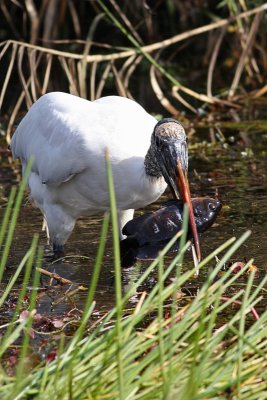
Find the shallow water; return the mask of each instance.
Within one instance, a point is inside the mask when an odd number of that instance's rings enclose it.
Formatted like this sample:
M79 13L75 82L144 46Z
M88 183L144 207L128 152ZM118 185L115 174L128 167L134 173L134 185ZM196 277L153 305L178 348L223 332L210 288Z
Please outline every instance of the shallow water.
M205 196L218 197L223 204L223 208L213 227L200 236L201 249L203 258L228 239L234 236L238 238L248 229L252 232L248 241L237 251L231 261L249 261L252 257L259 270L257 280L266 274L267 262L267 133L250 131L249 135L244 138L239 132L227 129L225 133L225 141L211 144L209 137L209 130L205 128L196 128L196 132L190 142L189 176L192 196ZM61 276L70 280L75 284L80 284L88 287L94 266L94 261L98 246L101 226L101 215L93 218L84 218L78 221L74 231L66 246L66 259L53 263L45 257L42 266L52 272L56 272ZM42 218L40 211L33 207L29 198L25 196L8 261L8 269L5 274L4 283L10 278L19 262L29 247L34 233L40 233L40 244L45 246L46 242L45 232L41 232ZM82 291L70 298L64 295L67 290L58 285L46 290L38 300L38 311L43 314L53 316L65 313L72 309L81 308L87 291ZM115 298L114 291L114 274L112 250L112 240L109 236L107 241L104 262L97 291L97 311L108 310L114 305ZM19 180L19 170L15 170L8 160L8 153L2 152L0 175L0 221L3 215L6 205L9 192L12 185L17 185ZM205 279L207 273L207 269L200 271L200 275L188 284L191 290L197 289ZM131 277L132 269L122 271L122 278L125 289ZM167 198L168 192L156 203L143 210L138 210L136 214L140 212L158 208L160 203ZM156 273L147 280L144 288L148 291L158 277ZM192 268L191 251L186 256L183 269ZM45 288L49 283L49 278L42 276L42 284ZM215 259L208 267L215 266ZM263 307L267 304L265 300Z

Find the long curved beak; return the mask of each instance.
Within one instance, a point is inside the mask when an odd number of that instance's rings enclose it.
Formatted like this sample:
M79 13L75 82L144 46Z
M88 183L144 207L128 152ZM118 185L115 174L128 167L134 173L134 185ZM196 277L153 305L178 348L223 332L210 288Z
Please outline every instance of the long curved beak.
M173 194L178 200L180 197L183 203L187 204L189 212L189 223L191 230L196 250L198 261L201 261L201 254L200 247L192 203L188 180L186 173L183 171L187 171L188 164L187 145L185 141L178 143L175 141L168 140L166 143L162 142L160 148L160 156L161 166L165 180L168 183Z
M201 254L199 241L197 229L195 221L194 214L189 186L188 180L183 170L180 160L177 160L177 166L178 174L176 178L176 182L179 189L179 192L183 202L188 205L187 206L189 211L189 220L190 226L192 233L197 255L198 261L202 260L201 259Z

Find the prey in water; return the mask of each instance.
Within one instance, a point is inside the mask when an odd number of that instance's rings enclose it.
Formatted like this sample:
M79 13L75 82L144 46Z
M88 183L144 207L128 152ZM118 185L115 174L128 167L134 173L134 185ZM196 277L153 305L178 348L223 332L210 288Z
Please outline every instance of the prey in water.
M127 267L132 265L138 260L154 259L158 256L159 251L163 249L171 238L182 229L184 205L182 201L178 200L170 200L163 204L161 208L154 212L147 213L131 220L125 225L122 232L127 238L123 239L120 244L121 250L122 267ZM220 200L207 197L197 197L192 199L192 203L196 225L198 233L202 233L212 226L218 215L222 206ZM187 239L191 240L193 236L189 224L188 228ZM170 249L177 252L178 246L178 242Z

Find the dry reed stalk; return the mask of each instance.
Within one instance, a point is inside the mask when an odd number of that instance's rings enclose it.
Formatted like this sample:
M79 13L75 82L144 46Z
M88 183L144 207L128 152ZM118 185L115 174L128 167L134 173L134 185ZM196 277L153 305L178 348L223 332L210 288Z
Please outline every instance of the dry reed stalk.
M216 41L214 48L211 55L211 58L208 69L207 86L207 93L208 97L213 97L212 92L212 86L213 74L215 66L219 52L222 42L226 32L227 26L225 26L221 31L217 40Z
M0 96L0 110L1 108L2 104L5 94L8 84L12 71L14 64L16 56L17 50L17 45L13 45L12 47L12 51L11 58L8 68L3 85ZM6 51L7 49L6 45L3 50ZM2 57L2 54L1 55Z
M14 123L20 108L25 96L25 92L23 91L22 91L17 101L9 119L9 121L6 132L6 141L8 145L10 144L11 140L11 135L12 127ZM27 84L28 86L30 83L30 79L28 79Z
M68 0L67 4L70 12L70 14L72 18L73 23L73 27L77 37L80 37L81 35L81 28L78 15L75 7L72 0Z
M90 90L92 99L100 97L111 69L114 75L116 85L120 94L124 96L132 97L129 91L129 81L137 66L146 54L171 45L194 36L226 26L231 22L240 20L256 14L250 30L246 48L242 54L231 89L232 96L240 79L246 57L253 45L260 17L267 8L267 3L252 10L244 12L232 17L188 31L157 43L117 53L103 55L99 54L93 55L88 54L93 40L82 41L85 43L83 54L78 54L66 52L13 40L0 43L3 48L0 54L0 60L12 44L12 52L11 59L0 95L0 107L3 101L13 69L15 57L18 59L18 71L25 96L20 97L13 111L18 112L17 106L25 98L28 109L38 96L46 92L51 74L53 56L57 56L68 80L71 93L87 98L86 79L88 63L92 64L90 75ZM196 114L196 109L183 99L178 90L200 101L211 104L221 104L237 108L241 107L231 102L215 98L211 95L212 77L221 38L217 44L209 68L207 95L198 93L180 84L175 85L173 78L172 96ZM165 108L173 113L177 113L176 109L164 95L157 81L155 71L157 67L156 63L150 71L151 83L156 95ZM119 71L114 63L106 66L96 88L96 75L98 62L113 61L123 58L127 59ZM47 54L47 62L42 86L40 85L37 67L36 56L40 51L40 55ZM22 67L25 48L28 48L28 60L31 73L30 80L30 90ZM103 14L96 17L88 35L92 40L94 31ZM32 42L37 29L37 23L32 31ZM263 88L257 92L257 97L267 90ZM28 0L28 8L33 2ZM45 36L48 40L48 27ZM115 0L110 0L114 7ZM34 10L31 10L31 15L34 16ZM11 120L15 117L13 112ZM120 14L125 23L125 18ZM79 60L77 66L75 60ZM43 9L46 3L43 2ZM49 14L47 10L46 16ZM7 141L10 135L10 130Z
M139 35L138 33L133 27L130 21L121 9L121 7L114 1L116 0L109 0L109 1L115 10L121 18L125 25L131 33L140 44L143 44L143 40L142 39Z
M77 63L78 78L79 86L79 92L81 97L86 98L87 98L87 87L86 83L87 71L87 64L84 64L83 60L82 60Z
M257 98L261 97L262 96L266 93L267 93L267 85L264 85L261 89L257 90L252 96L252 98L256 99Z
M50 272L42 268L37 268L38 271L42 274L48 276L53 280L54 279L61 283L62 284L73 284L73 282L63 277L62 277L58 274L54 272Z
M21 47L24 47L34 49L38 51L60 57L76 60L81 60L85 57L81 54L73 53L50 48L31 44L32 43L28 43L15 40L6 40L8 41L1 42L0 45L1 46L17 44ZM86 56L86 62L88 63L95 62L93 61L99 62L112 61L118 59L126 58L133 55L137 53L137 51L133 49L133 50L122 51L118 53L114 53L106 55L99 54ZM47 42L51 42L48 39Z
M90 79L90 98L91 100L95 100L96 98L96 88L95 90L96 82L96 73L98 64L99 63L95 62L91 64Z
M25 90L23 90L20 95L10 116L6 134L6 141L9 145L10 144L11 138L11 134L12 128L23 101L26 95L26 94ZM48 55L48 61L44 79L43 86L43 90L45 90L49 82L50 70L51 69L52 57ZM39 55L36 62L36 69L37 69L43 55L39 53ZM27 91L31 81L31 77L26 81L26 85Z
M65 58L62 56L63 57L58 57L59 60L63 70L65 73L69 83L69 89L70 93L75 95L78 96L79 94L79 92L76 86L76 84L73 77L73 74L72 74Z
M250 26L248 17L247 19L246 17L244 23L238 20L237 21L238 32L240 37L240 44L243 52L245 50L247 46L248 34L249 26ZM258 73L258 67L256 62L254 58L252 56L245 64L244 68L245 68L247 73L249 77L253 77L255 72ZM239 0L240 5L243 10L247 12L247 7L244 1Z
M75 60L71 59L70 59L68 60L67 61L70 73L72 77L74 84L75 82L75 87L76 87L79 94L77 95L80 95L79 90L78 72L77 63Z
M123 66L124 68L127 64L128 69L125 74L125 76L123 82L125 88L127 92L127 96L132 99L133 99L133 97L130 92L129 89L129 84L130 78L134 72L137 67L143 59L143 57L144 56L140 55L136 57L135 56L131 57L127 60L126 61ZM129 68L128 66L129 63Z
M2 51L0 53L0 61L1 59L4 55L9 47L12 46L13 46L9 41L8 42L4 42L0 43L0 47L3 47Z
M147 295L147 292L145 291L143 291L138 302L135 307L133 313L133 315L137 315L140 311L145 299Z
M33 103L30 93L28 89L28 85L26 84L26 80L24 76L23 71L22 65L24 54L25 49L24 47L20 47L18 51L18 61L17 59L18 65L18 72L23 89L23 90L25 93L25 99L28 110ZM30 79L31 82L31 76L29 79Z
M127 94L121 78L121 76L116 67L114 63L111 63L111 68L113 72L115 80L115 84L119 95L125 97L127 97Z
M38 98L38 92L39 94L41 90L40 88L40 84L38 80L37 74L36 59L36 51L34 50L30 50L28 51L28 55L30 70L31 90L32 97L34 103Z
M82 60L78 62L77 68L78 70L78 78L80 90L80 93L81 97L87 98L87 87L86 83L87 71L87 63L86 58L90 52L95 31L100 21L104 16L103 12L102 14L100 14L95 17L93 22L90 27L84 47ZM92 75L91 77L91 99L95 99L95 92L92 88ZM96 62L93 62L92 65L91 71L95 76L96 68Z
M57 25L58 21L58 17L60 14L60 12L62 16L62 8L59 11L58 8L60 6L60 2L57 0L51 1L47 1L43 0L43 5L44 19L43 38L44 40L48 40L52 38L54 30ZM61 3L61 8L65 6L65 1L64 1L62 2Z
M131 76L135 70L137 64L135 64L135 60L139 57L133 56L132 56L125 60L125 61L119 71L123 85L125 89L125 92L129 98L133 99L133 97L130 92L129 89L129 81ZM143 57L143 56L140 56L142 61Z
M191 89L181 85L182 86L176 87L175 86L174 90L180 90L189 95L199 100L210 104L214 104L216 102L220 103L220 100L216 98L210 97L204 94L201 94L196 92Z
M253 45L258 28L259 24L262 15L262 11L255 16L248 35L246 45L243 50L237 66L233 80L229 91L228 97L229 101L234 95L237 89L244 67L245 67L246 59Z
M33 1L31 0L25 0L25 6L29 16L30 20L30 26L31 24L30 32L31 30L30 37L30 42L33 44L35 44L37 40L40 22L38 13L35 7L35 5Z
M96 90L96 98L97 98L101 97L102 93L103 90L107 79L111 69L111 63L107 63L107 64L102 74L100 81Z
M183 99L183 97L178 92L180 88L181 87L175 86L173 86L172 89L172 96L180 102L186 107L192 111L192 112L196 114L199 112L196 109Z
M46 93L48 88L49 80L51 72L52 63L53 59L51 55L49 54L45 55L47 56L46 71L45 69L44 79L42 87L41 92L42 95Z
M145 53L150 53L157 50L167 47L176 43L209 31L220 28L239 19L245 18L252 15L265 11L267 8L267 2L265 4L252 10L242 13L236 16L225 19L209 24L203 26L199 28L193 29L185 32L181 34L176 35L171 38L163 40L163 41L141 47L141 51ZM6 43L12 44L16 43L20 46L26 47L33 48L40 51L58 56L80 60L84 57L82 56L84 55L67 52L65 52L40 46L37 46L32 44L14 40L8 40L0 44L4 45ZM88 55L85 60L89 63L95 61L99 62L116 60L117 59L126 58L140 52L140 50L136 49L130 49L132 50L123 51L119 53L114 53L106 55L97 54L95 55Z
M165 96L161 89L156 77L156 74L154 65L151 65L150 70L150 82L153 90L156 96L161 104L170 114L174 116L178 116L180 113L170 102ZM189 105L188 105L188 106L192 107Z
M127 72L127 69L133 64L135 59L136 59L136 56L134 55L130 57L125 60L121 68L120 68L119 72L122 78ZM142 58L144 57L142 56L141 56Z

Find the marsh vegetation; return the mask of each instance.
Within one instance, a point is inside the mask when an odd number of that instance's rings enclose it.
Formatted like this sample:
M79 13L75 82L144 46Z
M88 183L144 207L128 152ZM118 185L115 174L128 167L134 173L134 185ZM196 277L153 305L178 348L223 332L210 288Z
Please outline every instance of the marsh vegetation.
M0 324L1 346L0 399L100 399L105 398L118 399L266 399L267 340L266 283L267 254L266 249L267 221L266 48L266 4L262 1L147 1L44 1L27 0L23 3L0 1L1 24L0 63L0 136ZM153 263L138 264L127 270L120 270L119 239L112 228L117 206L111 202L111 215L80 221L67 247L67 257L52 263L43 255L47 239L41 231L42 219L38 211L32 207L25 191L25 181L21 181L20 165L12 160L7 147L15 127L32 103L43 94L55 90L64 91L93 100L101 96L117 94L135 99L155 116L173 116L182 122L188 134L189 146L189 175L192 195L218 196L224 206L216 225L201 237L203 255L199 277L195 276L188 244L182 233L179 252L167 256L167 247ZM156 209L159 204L153 204L147 209Z

